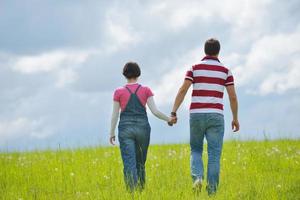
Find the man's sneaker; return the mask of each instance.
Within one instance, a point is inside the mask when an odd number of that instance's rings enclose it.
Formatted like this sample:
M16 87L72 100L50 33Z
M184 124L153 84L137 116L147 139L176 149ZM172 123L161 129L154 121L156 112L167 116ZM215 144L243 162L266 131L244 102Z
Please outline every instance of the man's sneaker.
M202 186L202 179L196 179L193 184L193 190L196 192L201 192Z
M216 193L217 187L216 186L212 186L208 185L207 184L206 189L208 193L208 196L214 196Z

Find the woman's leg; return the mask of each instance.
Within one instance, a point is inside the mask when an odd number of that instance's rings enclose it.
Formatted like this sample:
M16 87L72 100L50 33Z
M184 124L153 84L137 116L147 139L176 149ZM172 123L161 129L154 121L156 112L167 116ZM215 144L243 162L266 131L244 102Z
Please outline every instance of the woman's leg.
M138 178L136 164L136 157L135 142L134 138L131 133L126 133L126 131L120 132L119 133L119 138L121 154L123 162L124 168L123 170L124 174L124 179L128 190L133 191L136 187L138 182Z
M136 138L135 152L136 154L136 166L138 178L141 189L143 189L145 184L145 178L146 174L145 169L145 165L147 157L147 153L149 145L150 139L150 128L146 127L143 127L137 135Z

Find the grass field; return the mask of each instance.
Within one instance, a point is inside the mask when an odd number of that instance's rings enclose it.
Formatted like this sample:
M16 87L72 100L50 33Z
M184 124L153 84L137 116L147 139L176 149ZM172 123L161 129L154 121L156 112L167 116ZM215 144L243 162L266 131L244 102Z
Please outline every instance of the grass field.
M45 151L18 153L0 153L0 199L8 200L13 199L51 199L125 199L149 199L153 200L160 199L209 199L204 190L198 195L194 194L191 188L191 184L189 165L189 145L152 145L149 150L148 158L146 166L147 174L147 183L146 188L143 192L132 195L126 192L123 181L122 164L118 147L104 147L67 150ZM225 142L223 150L221 170L220 187L217 195L211 199L295 199L300 199L300 141L283 141L245 142ZM204 157L206 163L207 159L205 150Z

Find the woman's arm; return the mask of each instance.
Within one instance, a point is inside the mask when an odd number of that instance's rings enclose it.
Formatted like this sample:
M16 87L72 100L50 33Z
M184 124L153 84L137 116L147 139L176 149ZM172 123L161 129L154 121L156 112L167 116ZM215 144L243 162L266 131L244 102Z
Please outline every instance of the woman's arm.
M150 110L153 114L154 115L158 118L167 122L173 121L171 120L173 119L169 117L164 114L158 110L154 101L154 100L153 96L152 96L148 98L147 103L148 106Z
M119 116L120 106L119 102L115 101L113 101L113 108L111 120L110 136L111 138L114 137L115 137L115 130L118 120Z

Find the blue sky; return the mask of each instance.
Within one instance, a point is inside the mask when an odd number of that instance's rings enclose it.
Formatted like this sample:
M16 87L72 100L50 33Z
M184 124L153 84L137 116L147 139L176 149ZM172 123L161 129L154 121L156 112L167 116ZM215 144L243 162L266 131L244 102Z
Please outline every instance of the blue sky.
M300 138L300 132L300 45L300 3L296 0L287 1L261 0L246 1L226 0L221 2L204 0L173 1L95 1L39 1L35 0L21 1L0 1L0 150L26 150L46 148L87 146L88 145L108 145L108 140L113 90L126 82L121 74L122 66L128 61L137 61L142 69L141 83L150 86L155 94L155 99L160 109L166 113L170 112L174 98L188 68L199 61L203 56L203 42L210 37L216 37L222 42L220 60L233 71L235 77L240 106L240 116L241 130L239 134L233 134L230 129L231 117L227 97L225 95L226 139L238 139L242 140L253 139ZM169 127L163 122L156 119L149 113L152 130L151 143L180 143L189 141L188 108L190 97L188 97L179 111L179 122L175 127Z

